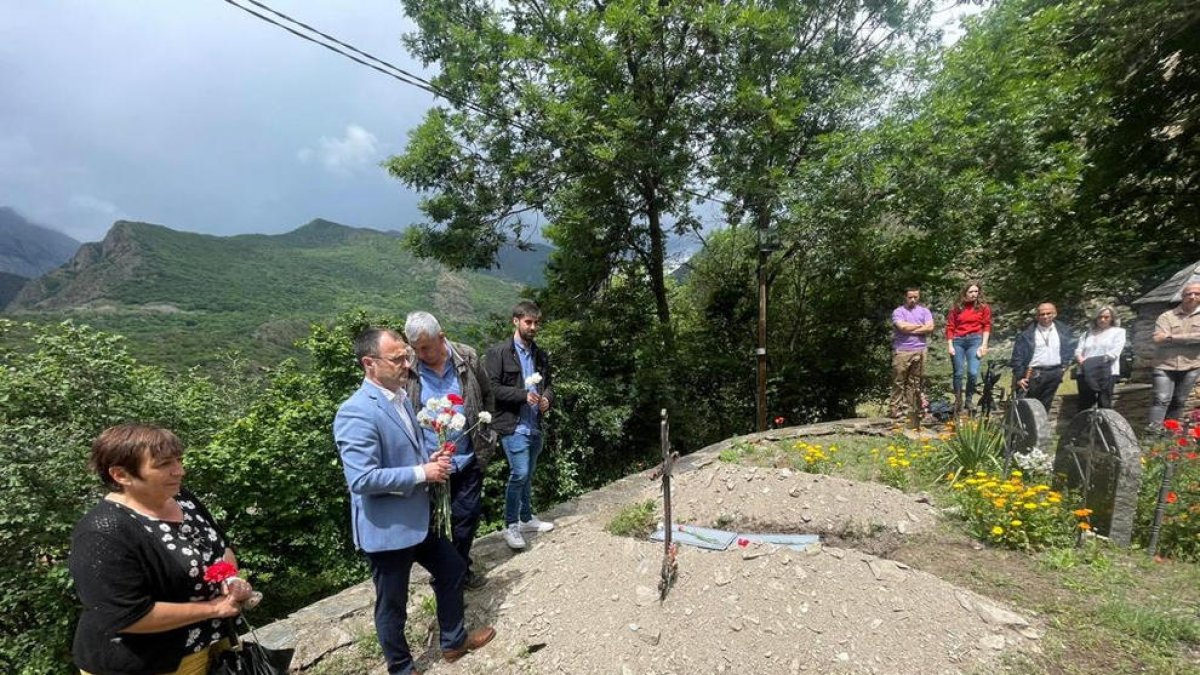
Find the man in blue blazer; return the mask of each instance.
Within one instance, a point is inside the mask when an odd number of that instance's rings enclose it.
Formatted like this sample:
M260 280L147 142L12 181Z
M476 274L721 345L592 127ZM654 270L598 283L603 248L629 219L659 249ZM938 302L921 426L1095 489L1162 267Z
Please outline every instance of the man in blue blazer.
M399 333L385 328L368 328L354 340L355 357L366 375L361 387L338 408L333 431L351 498L351 518L355 544L368 558L376 591L375 625L390 673L413 673L413 661L404 635L408 588L412 562L417 562L431 573L444 660L453 661L489 642L496 633L490 626L466 634L462 591L467 566L449 541L432 532L428 484L446 482L450 472L450 458L439 451L431 454L422 446L422 434L405 392L410 356L407 344Z

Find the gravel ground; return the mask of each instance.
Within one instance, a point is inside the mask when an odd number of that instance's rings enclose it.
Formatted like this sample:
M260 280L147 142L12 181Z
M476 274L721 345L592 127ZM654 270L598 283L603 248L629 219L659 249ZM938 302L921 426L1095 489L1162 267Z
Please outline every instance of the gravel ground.
M419 665L435 673L783 673L806 672L871 673L986 673L999 669L999 658L1006 650L1037 649L1038 628L995 603L925 573L868 552L888 550L878 542L927 531L936 526L936 511L921 498L877 484L788 471L705 462L675 478L675 520L692 524L773 531L829 533L825 544L801 551L756 544L717 553L684 546L678 553L679 579L661 604L657 592L662 544L609 535L602 527L624 506L660 495L657 483L645 482L620 492L620 500L594 503L558 520L556 531L531 538L528 550L516 554L495 547L480 561L488 568L489 586L467 595L469 625L493 624L499 633L492 644L452 665L423 658Z

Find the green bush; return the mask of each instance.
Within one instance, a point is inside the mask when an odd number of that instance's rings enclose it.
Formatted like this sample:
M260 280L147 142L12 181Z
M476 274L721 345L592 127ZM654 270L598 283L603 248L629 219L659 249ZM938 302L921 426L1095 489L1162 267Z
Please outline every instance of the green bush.
M0 466L4 466L0 524L0 672L32 674L67 672L69 661L69 644L79 608L66 567L71 527L102 495L101 483L85 468L91 442L102 429L121 422L142 421L158 423L175 431L189 448L204 446L231 411L222 407L222 400L234 399L209 380L195 375L169 379L161 370L138 365L128 354L123 339L66 323L53 326L19 325L0 319ZM11 336L21 333L20 347Z
M996 472L1001 468L1003 445L1003 434L992 422L967 420L959 424L952 435L937 450L934 460L939 474L951 474L951 481L964 473L969 474L978 471Z

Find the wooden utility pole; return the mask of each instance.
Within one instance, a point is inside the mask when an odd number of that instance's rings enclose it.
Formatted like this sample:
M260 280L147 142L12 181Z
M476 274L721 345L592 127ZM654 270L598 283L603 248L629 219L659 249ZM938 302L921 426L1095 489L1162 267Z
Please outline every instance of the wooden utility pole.
M768 238L769 213L764 207L760 212L757 225L758 273L758 321L756 357L757 363L757 394L756 398L757 418L757 432L766 431L768 415L766 390L767 386L767 262L773 247Z

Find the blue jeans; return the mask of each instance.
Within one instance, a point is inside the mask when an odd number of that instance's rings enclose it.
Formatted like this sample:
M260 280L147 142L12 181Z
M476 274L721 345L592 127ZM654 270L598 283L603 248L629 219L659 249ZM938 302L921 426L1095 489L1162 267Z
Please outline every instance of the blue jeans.
M1158 427L1167 418L1178 419L1200 376L1200 369L1184 371L1171 371L1155 368L1153 372L1153 401L1150 409L1148 422L1151 427Z
M506 492L505 507L505 524L510 525L522 521L530 521L533 516L531 505L531 484L537 461L543 446L543 435L530 436L522 434L512 434L501 437L500 441L508 459L510 471Z
M969 401L975 390L980 368L980 360L978 356L978 350L982 343L982 333L975 333L953 339L954 353L952 362L953 366L953 389L956 393L962 391L964 365L967 371L967 396Z

